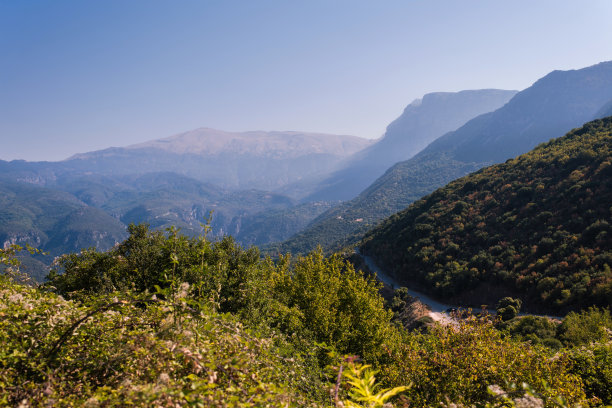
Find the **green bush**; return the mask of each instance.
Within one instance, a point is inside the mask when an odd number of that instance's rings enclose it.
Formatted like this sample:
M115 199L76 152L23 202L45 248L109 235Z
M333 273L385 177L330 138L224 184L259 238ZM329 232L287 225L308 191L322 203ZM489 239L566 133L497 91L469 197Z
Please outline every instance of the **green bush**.
M496 311L499 316L501 316L502 320L505 321L512 319L517 316L520 310L522 303L520 299L515 299L511 297L507 297L500 299L496 306Z
M596 401L608 405L612 405L612 342L608 342L604 344L596 344L588 347L584 347L574 350L570 357L571 361L571 371L580 376L584 384L587 395Z
M268 404L297 406L308 405L317 399L306 391L317 378L312 376L305 361L279 338L262 338L250 332L230 316L207 312L204 305L196 310L186 304L187 284L173 299L163 300L132 296L128 293L113 293L108 296L93 297L82 303L67 301L53 294L11 283L3 276L0 281L0 404L7 406L27 405L32 406L207 406L218 407Z
M565 345L572 346L579 346L594 342L606 341L610 338L610 334L612 329L612 317L609 309L600 309L592 307L578 313L574 312L570 312L559 326L557 332L557 336Z
M426 333L413 332L408 334L399 347L393 351L391 362L381 370L390 386L414 384L405 394L410 406L433 406L450 401L468 406L494 400L488 392L489 385L529 383L547 398L561 395L573 404L581 402L585 399L581 381L578 375L570 372L570 360L565 352L555 355L545 348L534 346L505 337L489 322L469 318L448 326L434 326ZM550 387L543 386L544 380Z

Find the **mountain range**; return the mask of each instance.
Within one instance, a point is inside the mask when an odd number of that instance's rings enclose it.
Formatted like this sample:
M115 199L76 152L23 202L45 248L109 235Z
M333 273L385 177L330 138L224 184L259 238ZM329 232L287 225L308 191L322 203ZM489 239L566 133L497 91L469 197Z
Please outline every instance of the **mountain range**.
M404 109L403 113L388 126L383 137L375 143L350 157L348 163L317 185L316 190L307 197L305 201L322 200L348 200L353 198L366 188L395 163L409 159L438 137L459 127L478 115L498 109L511 99L518 92L494 89L483 90L468 90L457 92L441 92L429 93L411 103Z
M481 115L469 121L458 129L441 136L412 158L394 165L355 198L331 209L319 216L303 231L281 244L271 248L271 252L307 252L319 245L330 251L354 244L367 231L383 219L403 209L414 201L453 180L491 164L501 162L528 151L540 143L547 141L606 113L612 100L612 62L605 62L586 68L568 71L554 71L537 81L530 87L518 93L504 106L492 112Z
M388 126L384 137L374 142L354 137L292 132L226 132L204 128L136 145L80 154L60 162L0 161L0 182L4 191L3 204L0 208L0 244L31 243L50 253L48 258L27 258L36 269L56 255L89 246L106 249L125 238L125 227L131 223L147 223L158 230L173 226L190 235L203 233L202 224L213 210L210 237L232 234L242 245L268 245L268 253L309 251L320 245L329 252L357 243L376 224L444 184L490 164L501 162L597 117L612 113L612 61L573 71L554 71L523 91L481 90L428 94L408 105L401 116ZM348 197L383 171L386 166L392 166L354 198L341 204L338 199Z
M336 168L342 160L371 144L371 140L350 136L296 132L229 132L206 128L201 128L166 138L120 148L112 148L73 156L61 164L73 170L108 175L144 174L154 172L173 172L228 189L246 189L275 190L288 184L326 174Z
M0 162L0 179L12 183L17 194L36 186L47 191L57 190L67 206L105 215L113 220L104 221L99 215L84 223L89 229L88 239L84 239L86 228L81 228L80 238L67 238L64 246L47 238L57 231L75 237L70 231L61 228L62 212L48 211L47 216L52 226L40 225L41 219L24 217L16 210L6 216L12 222L0 228L0 238L3 243L20 242L38 243L39 247L54 256L64 252L78 251L76 243L106 249L123 239L125 227L131 223L148 223L152 228L162 229L173 226L190 235L203 233L202 224L212 210L210 237L232 234L242 245L263 245L284 240L306 227L312 219L336 205L339 201L318 199L313 196L299 202L281 192L300 191L299 197L306 195L319 187L318 180L329 178L332 170L344 166L345 172L356 172L355 182L364 183L358 168L372 161L380 172L400 154L411 154L423 140L441 129L466 120L473 114L492 109L509 98L513 91L483 90L430 94L411 104L380 141L374 142L354 137L294 132L251 132L235 133L203 128L161 139L135 145L80 154L60 162ZM96 238L107 225L115 232L103 240ZM383 145L355 158L363 147ZM41 276L40 264L27 258L36 270L35 275ZM23 231L21 235L14 235L15 230ZM28 184L21 191L20 183ZM295 189L295 185L307 186Z

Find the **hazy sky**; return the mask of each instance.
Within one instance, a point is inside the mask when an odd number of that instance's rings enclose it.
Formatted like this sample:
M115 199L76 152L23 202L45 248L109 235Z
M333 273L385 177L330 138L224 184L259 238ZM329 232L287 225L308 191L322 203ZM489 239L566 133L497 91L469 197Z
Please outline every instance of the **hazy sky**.
M428 92L484 88L523 89L551 70L581 68L612 58L612 0L447 0L374 0L370 1L310 0L125 1L0 0L0 159L59 160L78 152L125 145L167 136L202 126L234 131L251 130L297 130L349 134L375 139L383 134L387 125L413 100Z

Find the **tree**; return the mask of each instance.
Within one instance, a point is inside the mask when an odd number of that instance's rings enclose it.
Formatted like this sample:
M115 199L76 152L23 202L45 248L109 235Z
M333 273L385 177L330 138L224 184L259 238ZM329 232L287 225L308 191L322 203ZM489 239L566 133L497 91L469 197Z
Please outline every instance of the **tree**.
M502 320L505 321L509 320L517 316L520 310L522 303L520 299L516 299L511 297L504 297L497 302L496 311L499 316L501 316Z

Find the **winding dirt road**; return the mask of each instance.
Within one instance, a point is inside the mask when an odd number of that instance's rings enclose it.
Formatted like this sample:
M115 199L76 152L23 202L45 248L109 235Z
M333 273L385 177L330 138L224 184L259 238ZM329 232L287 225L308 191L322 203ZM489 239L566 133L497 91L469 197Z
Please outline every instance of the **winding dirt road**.
M430 317L435 321L437 321L443 324L452 324L454 320L446 311L450 309L466 309L465 307L458 305L453 305L441 303L420 292L408 288L408 294L416 298L422 303L429 307L430 311ZM393 278L384 272L375 262L371 257L361 254L357 248L356 252L361 256L368 267L372 272L376 273L377 279L390 286L394 289L396 289L402 286ZM563 320L563 317L559 316L543 315L534 315L532 316L544 317L557 320ZM477 313L483 310L479 308L470 308L473 312ZM520 313L519 316L532 315L527 313Z

